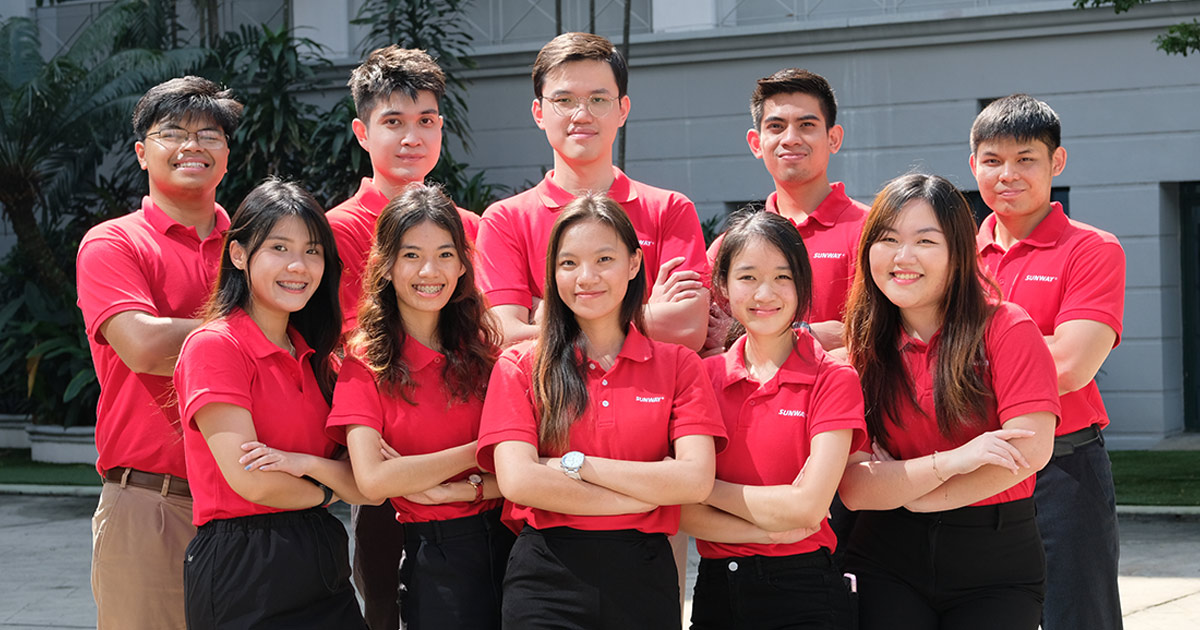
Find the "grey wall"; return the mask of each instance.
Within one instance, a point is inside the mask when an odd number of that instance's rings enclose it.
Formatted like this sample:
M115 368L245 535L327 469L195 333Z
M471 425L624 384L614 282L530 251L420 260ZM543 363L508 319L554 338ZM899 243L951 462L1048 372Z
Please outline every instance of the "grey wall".
M1069 163L1055 185L1069 187L1071 216L1117 234L1128 257L1126 331L1098 377L1113 421L1109 441L1116 447L1144 447L1183 429L1178 195L1174 182L1200 180L1200 59L1168 56L1155 49L1152 39L1168 25L1200 13L1200 1L1153 4L1118 18L1109 11L1044 10L1035 13L985 12L970 16L927 15L857 24L790 24L646 35L634 39L630 91L633 105L628 127L627 170L634 178L689 194L705 217L725 210L727 203L762 198L771 190L771 179L747 150L744 137L750 122L746 104L754 80L785 66L802 66L827 76L837 92L847 140L831 165L831 178L846 181L851 195L868 203L883 181L915 168L945 175L965 189L976 188L967 164L969 128L980 101L1023 90L1047 101L1062 116ZM528 72L538 44L481 49L469 98L475 150L468 161L487 170L491 179L514 185L537 178L552 162L551 150L529 115L532 92Z

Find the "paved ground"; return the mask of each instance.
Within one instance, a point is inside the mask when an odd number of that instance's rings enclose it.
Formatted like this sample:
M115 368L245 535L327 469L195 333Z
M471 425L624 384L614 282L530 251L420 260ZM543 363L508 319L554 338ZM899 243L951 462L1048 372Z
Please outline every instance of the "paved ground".
M89 581L90 543L90 517L95 504L95 497L63 497L0 495L0 629L94 628L94 610ZM1200 518L1194 517L1122 517L1122 606L1126 630L1194 630L1200 627Z

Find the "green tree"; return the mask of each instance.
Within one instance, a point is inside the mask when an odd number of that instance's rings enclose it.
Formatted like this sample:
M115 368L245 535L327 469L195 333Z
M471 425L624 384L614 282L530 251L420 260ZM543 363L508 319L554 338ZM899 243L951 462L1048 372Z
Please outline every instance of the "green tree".
M36 277L44 290L57 294L69 293L72 283L46 240L44 229L59 222L61 209L69 207L71 197L95 181L96 170L105 154L119 141L128 140L128 121L132 107L148 87L195 67L208 53L193 48L164 51L120 47L131 28L143 26L148 18L144 1L128 0L105 9L66 49L47 61L40 56L41 43L37 24L25 17L11 18L0 24L0 204L17 237L19 250L33 262Z
M1200 20L1193 18L1191 22L1183 22L1170 26L1165 33L1158 35L1155 39L1158 49L1170 54L1179 54L1186 57L1190 52L1200 52ZM1137 5L1148 3L1152 0L1073 0L1073 5L1080 9L1112 5L1116 14L1124 13Z

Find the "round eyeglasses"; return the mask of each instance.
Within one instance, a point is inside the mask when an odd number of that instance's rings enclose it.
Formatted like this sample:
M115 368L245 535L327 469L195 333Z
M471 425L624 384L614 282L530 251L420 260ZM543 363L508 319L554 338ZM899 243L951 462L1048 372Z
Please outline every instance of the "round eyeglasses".
M619 99L596 95L585 97L573 97L567 96L543 97L543 99L549 101L552 107L559 116L570 117L583 105L592 116L599 118L603 117L612 111L614 103Z
M177 147L186 143L188 139L194 136L198 145L203 149L216 150L226 148L227 144L227 139L224 133L218 130L206 129L193 132L178 128L170 128L148 133L147 137L154 136L161 145L168 147Z

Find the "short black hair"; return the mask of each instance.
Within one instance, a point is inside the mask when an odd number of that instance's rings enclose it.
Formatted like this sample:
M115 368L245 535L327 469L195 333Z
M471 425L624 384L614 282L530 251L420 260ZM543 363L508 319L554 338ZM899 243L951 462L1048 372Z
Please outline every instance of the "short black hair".
M1052 153L1061 146L1061 123L1058 116L1051 107L1044 102L1023 93L1018 93L998 99L987 105L975 120L971 128L970 145L972 154L976 152L980 143L1000 138L1007 138L1022 142L1037 140L1043 142Z
M395 44L372 51L364 62L354 69L348 82L358 118L368 123L372 111L379 101L388 101L393 93L400 92L415 101L420 91L429 91L439 103L446 91L446 78L444 72L433 58L423 50L401 48Z
M750 106L754 129L760 130L762 121L765 100L775 95L797 93L810 95L819 101L825 121L827 130L836 124L837 102L833 89L823 76L803 69L795 68L784 68L769 76L759 79L751 97Z
M191 117L209 118L222 128L226 136L232 136L240 122L243 106L234 98L231 90L223 88L215 82L196 76L186 76L169 80L155 86L145 93L135 106L132 117L132 125L137 138L144 139L151 128L157 123L164 121L178 122Z

